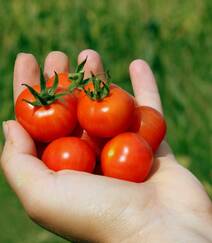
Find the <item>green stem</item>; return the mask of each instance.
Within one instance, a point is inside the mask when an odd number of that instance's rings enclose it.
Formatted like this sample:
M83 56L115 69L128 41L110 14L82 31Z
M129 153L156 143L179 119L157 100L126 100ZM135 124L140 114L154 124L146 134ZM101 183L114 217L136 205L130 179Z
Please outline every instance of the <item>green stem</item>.
M110 77L108 71L107 74L108 80L105 82L100 79L95 75L91 72L91 76L89 80L93 83L93 87L94 89L92 92L90 89L86 90L85 87L83 87L84 91L90 99L94 100L98 100L98 101L103 99L109 95L110 91L110 84L111 82Z

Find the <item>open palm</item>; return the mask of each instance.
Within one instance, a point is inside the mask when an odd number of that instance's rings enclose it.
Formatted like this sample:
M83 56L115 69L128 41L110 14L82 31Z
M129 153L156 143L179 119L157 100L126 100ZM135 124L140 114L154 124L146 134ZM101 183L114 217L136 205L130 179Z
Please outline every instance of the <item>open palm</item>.
M1 164L6 177L12 187L17 194L30 217L39 224L51 231L68 239L81 239L93 242L190 242L210 242L212 238L212 205L200 182L187 170L178 164L166 141L162 142L155 158L154 167L148 180L143 183L133 183L97 175L73 171L61 171L56 173L49 170L36 156L36 149L33 141L27 132L15 121L9 121L4 124L4 130L6 141L2 156ZM139 105L151 106L162 113L160 99L154 77L148 65L143 60L135 60L130 65L129 69L135 96ZM27 82L30 86L39 82L39 67L34 57L29 54L20 54L16 59L14 74L14 101L23 89L21 82ZM45 62L44 73L47 78L55 72L69 71L69 61L65 54L58 52L52 52L47 57ZM77 59L79 63L88 55L88 59L85 68L85 76L91 72L102 73L103 69L100 57L97 53L91 50L82 51Z

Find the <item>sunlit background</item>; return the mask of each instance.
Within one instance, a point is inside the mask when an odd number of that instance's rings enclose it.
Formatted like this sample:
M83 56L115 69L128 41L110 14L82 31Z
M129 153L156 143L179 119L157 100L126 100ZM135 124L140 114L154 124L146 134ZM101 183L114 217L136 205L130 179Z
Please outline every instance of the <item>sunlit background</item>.
M47 53L53 50L60 50L66 52L75 66L78 53L85 48L91 48L96 50L101 54L106 68L110 70L113 80L128 91L132 91L128 73L128 65L134 58L142 58L148 61L156 76L168 125L168 137L172 148L180 162L195 174L204 185L212 198L212 160L212 139L211 135L212 129L212 70L211 66L212 60L212 36L210 31L212 18L212 1L208 0L173 1L159 0L121 0L117 1L111 0L104 1L94 0L85 1L55 0L48 1L38 0L34 1L0 0L0 117L1 121L14 118L12 98L12 79L14 62L18 52L30 52L36 56L41 65ZM16 197L0 173L0 243L53 243L65 241L51 234L37 226L28 219ZM3 137L1 132L0 145L1 149L3 144Z

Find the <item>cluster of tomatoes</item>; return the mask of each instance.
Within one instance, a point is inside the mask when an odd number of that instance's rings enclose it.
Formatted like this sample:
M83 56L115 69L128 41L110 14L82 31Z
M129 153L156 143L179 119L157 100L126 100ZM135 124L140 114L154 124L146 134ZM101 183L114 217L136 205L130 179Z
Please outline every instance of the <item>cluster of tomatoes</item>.
M55 171L66 169L82 171L99 174L120 179L136 182L143 182L147 177L151 169L153 162L153 155L159 146L165 135L166 131L166 124L161 114L152 108L143 106L137 106L135 98L118 86L110 82L110 79L106 80L102 80L93 74L85 80L83 68L86 61L85 59L77 68L75 73L57 73L46 82L41 74L40 84L31 87L25 83L26 88L19 96L15 106L15 110L17 119L28 132L40 147L44 147L40 157L45 164L51 169Z

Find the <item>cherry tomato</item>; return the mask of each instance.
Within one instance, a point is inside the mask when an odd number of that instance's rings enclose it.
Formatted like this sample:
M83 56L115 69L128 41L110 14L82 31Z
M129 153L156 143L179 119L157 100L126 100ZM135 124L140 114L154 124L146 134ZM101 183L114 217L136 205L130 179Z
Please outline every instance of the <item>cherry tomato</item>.
M62 73L58 73L59 88L60 87L66 89L70 86L71 82L71 81L68 76L70 74L66 72ZM47 82L47 86L52 86L53 83L55 78L55 75L54 75L50 77Z
M107 138L103 138L95 137L88 135L88 133L84 130L83 129L82 136L81 134L80 138L88 143L92 148L95 152L98 158L100 156L102 149L105 144L108 140Z
M101 163L103 175L116 178L130 181L135 182L143 182L147 177L149 173L153 163L153 158L152 151L150 147L143 138L134 133L127 132L120 134L109 141L104 147L101 156Z
M132 115L135 109L135 102L133 97L129 95L126 91L116 86L111 86L109 95L101 100L94 100L90 98L86 95L79 100L77 112L79 122L82 128L83 128L87 131L89 135L96 137L111 137L115 136L120 133L127 131L132 121Z
M151 147L154 153L157 150L166 133L166 123L162 115L156 110L150 107L145 106L141 106L136 108L135 117L134 115L134 120L131 131L138 133L138 134L146 140Z
M66 169L82 171L89 172L93 172L93 171L95 167L95 153L87 143L79 138L75 137L64 137L55 140L48 145L44 152L42 157L42 161L52 170L57 171Z
M31 102L35 101L35 99L28 89L25 89L19 96L16 102L15 108L16 118L35 140L42 142L49 142L57 138L64 136L70 135L74 128L77 122L77 100L75 96L71 94L66 95L54 101L52 104L44 106L34 106L28 103L23 100L24 99ZM36 84L33 88L37 91L40 92L40 86ZM63 92L59 87L56 91L56 93Z
M75 89L74 91L76 96L77 96L78 99L80 99L84 97L85 96L87 95L85 94L84 90ZM93 84L90 82L84 86L85 89L89 89L93 90Z
M87 142L87 144L89 144L95 152L97 156L98 159L100 155L103 147L108 140L107 138L101 138L95 137L88 135L88 133L83 129L81 127L78 123L72 133L72 136L78 137Z

